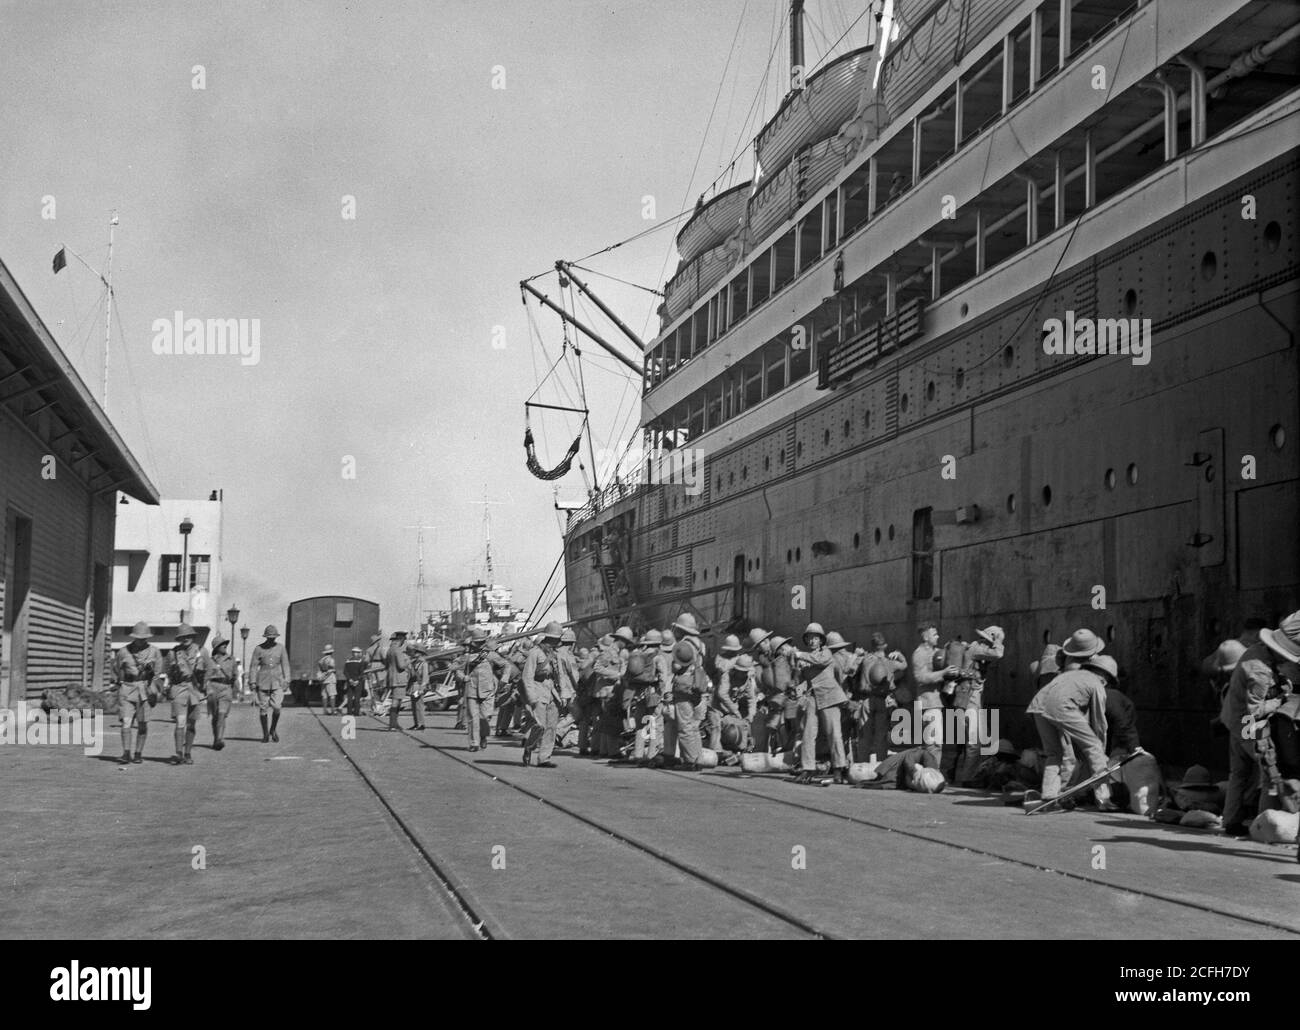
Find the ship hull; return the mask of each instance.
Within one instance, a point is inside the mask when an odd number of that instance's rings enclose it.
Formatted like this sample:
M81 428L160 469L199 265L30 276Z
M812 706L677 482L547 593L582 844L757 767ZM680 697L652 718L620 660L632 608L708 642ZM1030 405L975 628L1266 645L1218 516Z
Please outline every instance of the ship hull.
M874 630L910 653L919 620L934 619L944 638L994 623L1007 631L1007 656L990 677L985 702L1001 712L1002 732L1027 747L1035 735L1023 712L1035 689L1027 664L1082 624L1103 634L1139 710L1143 743L1167 762L1205 760L1224 747L1211 728L1216 703L1199 672L1199 660L1252 615L1275 620L1300 602L1300 380L1294 336L1300 317L1293 181L1300 170L1294 150L1155 225L1133 217L1134 233L1054 280L1045 298L1042 277L972 324L882 359L840 387L708 454L699 495L678 486L647 486L573 526L565 541L569 615L593 634L607 631L618 621L664 626L689 606L716 630L756 623L788 634L814 619L862 644ZM1069 308L1077 318L1149 318L1155 344L1149 366L1124 356L1048 358L1041 347L1043 319ZM629 589L615 597L589 549L593 533L616 524L625 535ZM1241 197L1255 197L1257 218L1242 218Z

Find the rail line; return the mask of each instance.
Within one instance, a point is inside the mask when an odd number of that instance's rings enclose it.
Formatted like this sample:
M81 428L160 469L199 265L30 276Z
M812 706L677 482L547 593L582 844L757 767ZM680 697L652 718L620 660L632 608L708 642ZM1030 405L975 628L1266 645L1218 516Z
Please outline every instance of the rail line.
M569 807L523 786L500 777L450 750L415 735L404 727L399 727L401 733L427 751L431 751L570 818L597 833L656 860L705 885L798 930L814 939L827 940L843 939L841 935L816 925L786 909L725 881L648 843L622 831L616 830ZM349 760L388 809L392 810L380 792L348 756ZM431 865L435 864L422 847L416 844ZM398 821L408 836L414 837L409 828ZM342 745L330 734L336 746L346 755ZM382 721L378 717L370 716L378 722ZM329 732L322 721L322 729Z
M677 779L830 818L866 829L887 832L950 849L1002 861L1025 869L1053 874L1120 894L1137 896L1249 925L1266 928L1300 936L1300 928L1280 922L1244 915L1207 904L1180 898L1145 888L1121 885L1098 878L972 845L956 842L799 801L777 797L727 782L715 775L687 774L664 770ZM660 849L607 826L523 786L498 777L451 750L414 735L403 727L400 732L423 747L479 773L632 848L657 859L686 874L819 938L838 939L838 935L819 928L792 913L720 880L665 853Z

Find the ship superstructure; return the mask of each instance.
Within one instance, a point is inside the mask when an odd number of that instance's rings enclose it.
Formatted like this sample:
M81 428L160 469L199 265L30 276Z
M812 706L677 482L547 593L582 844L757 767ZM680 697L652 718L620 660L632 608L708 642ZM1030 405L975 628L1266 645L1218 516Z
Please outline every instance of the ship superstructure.
M789 631L814 618L862 641L874 629L910 650L918 620L933 619L949 634L994 622L1007 628L1008 660L998 665L985 698L1012 716L1033 694L1027 663L1078 625L1094 625L1120 663L1153 745L1171 760L1210 745L1199 659L1252 614L1267 618L1295 609L1300 578L1300 454L1295 180L1300 154L1300 9L1282 0L920 0L895 4L902 31L879 52L856 50L807 75L756 139L756 181L712 196L680 230L678 270L666 285L660 331L644 352L642 466L636 476L609 484L568 519L565 562L568 612L594 634L620 623L661 626L689 607L717 632L756 623Z

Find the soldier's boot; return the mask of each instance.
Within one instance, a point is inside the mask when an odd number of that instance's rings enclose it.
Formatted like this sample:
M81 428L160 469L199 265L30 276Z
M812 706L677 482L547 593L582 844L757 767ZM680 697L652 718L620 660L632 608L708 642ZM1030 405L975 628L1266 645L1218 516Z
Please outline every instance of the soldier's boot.
M121 728L121 737L123 749L121 764L127 764L131 761L132 743L133 732L130 725L124 724Z
M268 716L264 714L259 715L262 731L262 742L267 743L270 739L268 725Z
M280 712L277 710L272 712L270 727L270 739L274 742L279 742L277 731L278 722L280 717Z
M196 733L195 729L192 724L187 730L185 735L184 750L184 764L194 764L191 755L192 748Z
M183 764L185 751L186 731L184 724L178 724L174 732L175 748L175 754L173 758L173 764L178 765Z
M848 785L849 781L847 773L847 768L842 767L834 769L833 782L836 784L841 784Z
M132 760L133 764L142 764L143 760L143 753L145 746L147 734L147 724L139 727L136 734L135 750Z

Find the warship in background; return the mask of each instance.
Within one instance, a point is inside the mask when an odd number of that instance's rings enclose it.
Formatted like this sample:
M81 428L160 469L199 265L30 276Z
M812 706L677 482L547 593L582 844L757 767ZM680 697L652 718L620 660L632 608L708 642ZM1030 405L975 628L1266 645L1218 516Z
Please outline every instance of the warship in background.
M1120 664L1147 746L1169 761L1200 760L1211 751L1212 700L1198 661L1255 614L1272 620L1300 605L1300 487L1296 179L1300 130L1300 9L1278 0L895 0L878 39L805 75L801 2L791 4L789 32L793 89L754 141L754 179L703 200L677 237L680 266L665 286L659 334L644 346L638 466L568 513L564 557L569 618L587 640L618 625L661 626L690 609L716 634L759 624L789 633L814 619L861 643L876 629L910 651L918 621L934 619L946 637L992 622L1007 628L1007 659L995 667L985 694L1013 733L1035 688L1027 664L1079 625L1094 626Z

